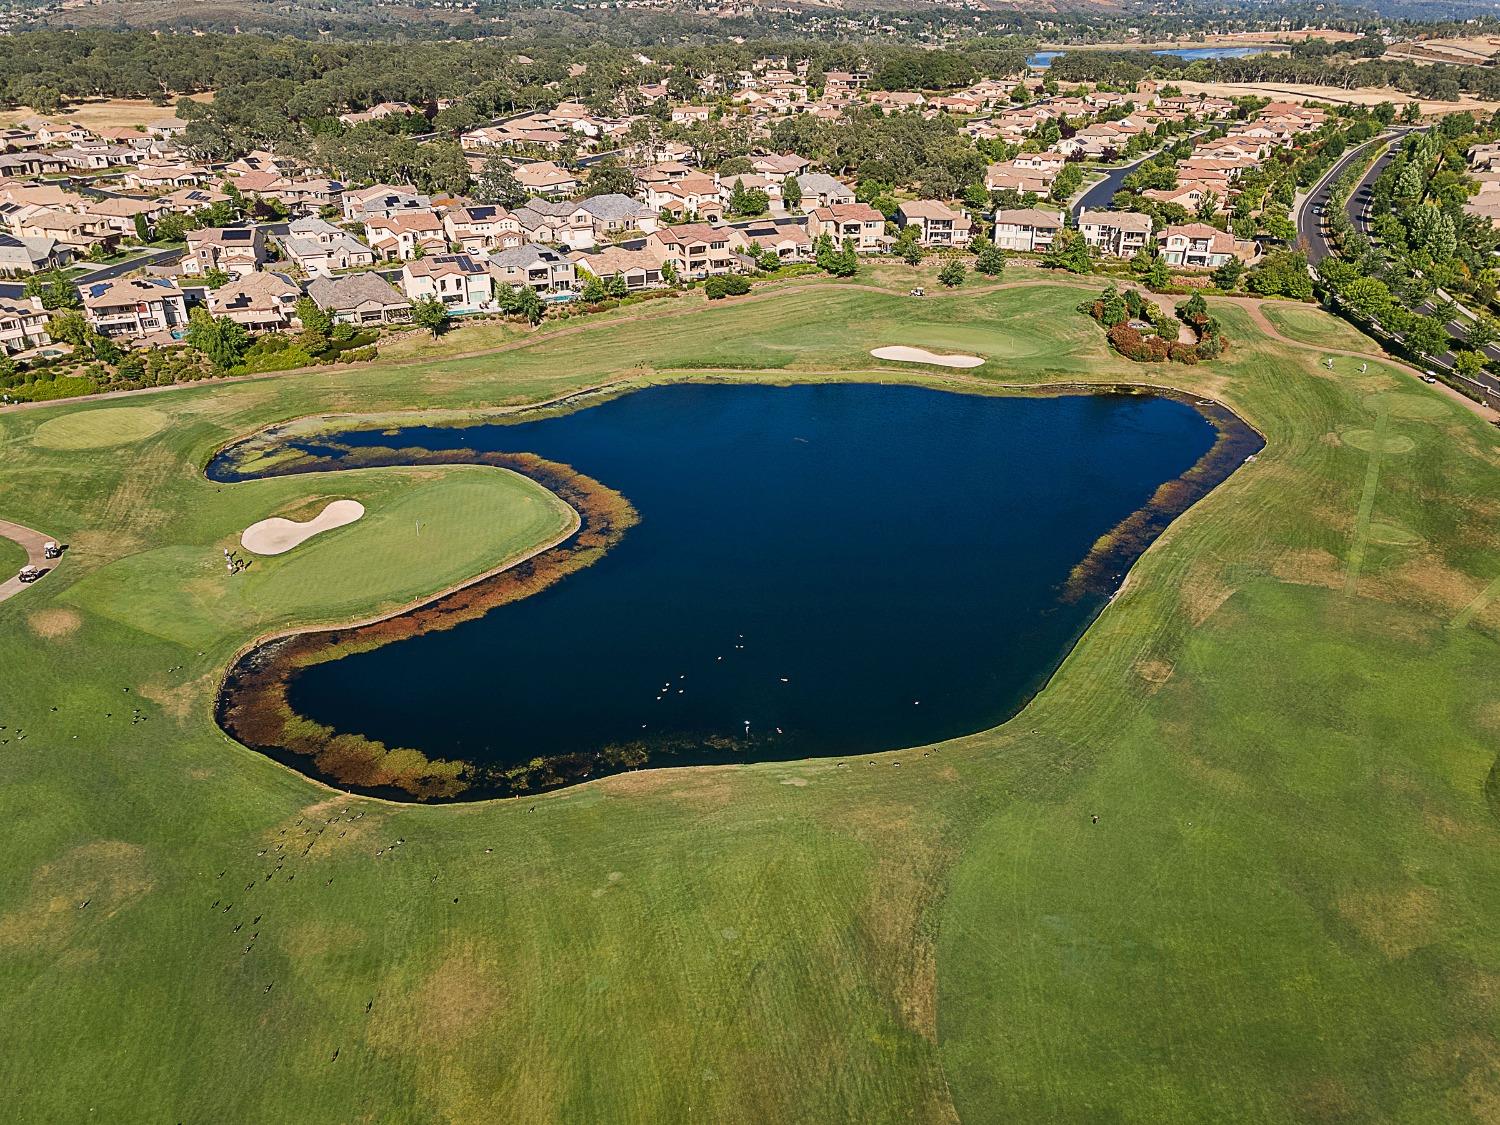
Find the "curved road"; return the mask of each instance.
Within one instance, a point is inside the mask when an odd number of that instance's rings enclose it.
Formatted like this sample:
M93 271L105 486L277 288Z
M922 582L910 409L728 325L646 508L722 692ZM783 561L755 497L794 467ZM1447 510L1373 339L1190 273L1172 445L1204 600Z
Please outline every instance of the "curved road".
M49 541L49 537L18 524L0 520L0 537L10 539L27 551L29 563L45 571L48 567L49 560L45 559L44 544ZM11 576L0 584L0 601L4 601L27 588L17 577Z

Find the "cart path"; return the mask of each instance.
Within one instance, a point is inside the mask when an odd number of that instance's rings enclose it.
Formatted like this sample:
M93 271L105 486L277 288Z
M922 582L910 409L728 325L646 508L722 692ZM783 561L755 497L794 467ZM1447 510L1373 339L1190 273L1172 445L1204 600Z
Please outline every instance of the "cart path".
M27 551L29 563L43 569L48 567L43 548L50 537L15 523L0 520L0 536L13 541ZM0 603L27 588L16 576L12 575L0 585Z

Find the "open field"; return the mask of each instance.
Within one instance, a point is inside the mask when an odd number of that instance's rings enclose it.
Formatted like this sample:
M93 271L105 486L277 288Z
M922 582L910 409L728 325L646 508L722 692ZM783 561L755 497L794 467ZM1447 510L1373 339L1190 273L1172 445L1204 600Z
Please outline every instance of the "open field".
M1210 83L1182 81L1175 83L1188 95L1203 95L1231 98L1250 96L1264 97L1276 100L1316 101L1321 103L1373 106L1385 102L1401 106L1412 100L1419 100L1422 114L1432 116L1466 111L1487 116L1500 108L1500 102L1486 101L1462 95L1456 100L1415 99L1409 94L1391 87L1345 89L1335 86L1288 83Z
M27 553L19 544L0 536L0 582L12 578L27 561Z
M73 545L65 569L0 609L0 815L11 828L0 883L0 1069L14 1120L766 1122L1494 1120L1500 1098L1500 835L1489 793L1500 735L1500 434L1385 361L1318 367L1319 351L1263 335L1244 303L1212 302L1234 345L1225 361L1193 367L1139 367L1114 358L1076 304L1101 284L1042 282L908 300L865 279L561 332L495 354L185 387L143 397L0 413L0 516L57 533ZM1222 400L1264 432L1268 448L1164 534L1044 691L1011 723L927 753L626 774L544 797L455 807L400 807L328 792L222 736L210 717L219 674L242 644L289 623L345 619L423 597L545 540L559 513L534 489L483 467L355 472L214 486L200 469L232 437L305 414L431 410L455 417L545 400L582 387L694 377L742 379L880 378L992 393L1060 382L1161 381ZM370 514L229 580L206 564L248 524L272 513L304 518L332 497L358 498ZM972 372L879 365L868 349L890 341L990 357ZM404 536L419 518L457 546L434 554ZM1300 309L1296 331L1328 339L1336 322Z
M173 106L177 100L175 96L168 105L158 106L148 99L99 99L70 103L53 113L40 115L56 120L72 121L87 128L132 128L175 115ZM0 126L7 126L37 112L24 106L17 109L0 111ZM212 101L212 93L188 95L195 101Z

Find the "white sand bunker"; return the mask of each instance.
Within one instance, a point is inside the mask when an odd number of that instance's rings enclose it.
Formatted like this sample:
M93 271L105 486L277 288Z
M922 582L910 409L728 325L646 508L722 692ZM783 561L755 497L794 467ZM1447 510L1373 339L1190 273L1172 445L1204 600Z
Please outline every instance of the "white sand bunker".
M337 500L329 503L318 516L305 522L299 522L280 517L272 517L253 524L242 533L241 544L246 550L259 555L277 555L290 550L317 534L353 523L363 517L366 508L355 500Z
M870 354L879 359L909 362L925 363L955 368L971 368L981 366L985 361L982 357L958 354L941 355L922 348L904 346L888 346L872 349Z

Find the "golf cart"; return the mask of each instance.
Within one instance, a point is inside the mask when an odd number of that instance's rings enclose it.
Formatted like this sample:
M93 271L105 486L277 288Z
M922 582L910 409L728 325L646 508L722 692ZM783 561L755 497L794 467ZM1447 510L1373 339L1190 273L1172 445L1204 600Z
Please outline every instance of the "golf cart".
M62 547L55 541L47 541L44 545L44 554L45 558L50 560L60 558L62 554Z
M913 297L925 297L925 288L921 287L913 287L910 291L909 295Z
M43 572L37 567L33 565L27 565L22 568L17 576L18 580L22 583L30 583L35 581L42 577Z

